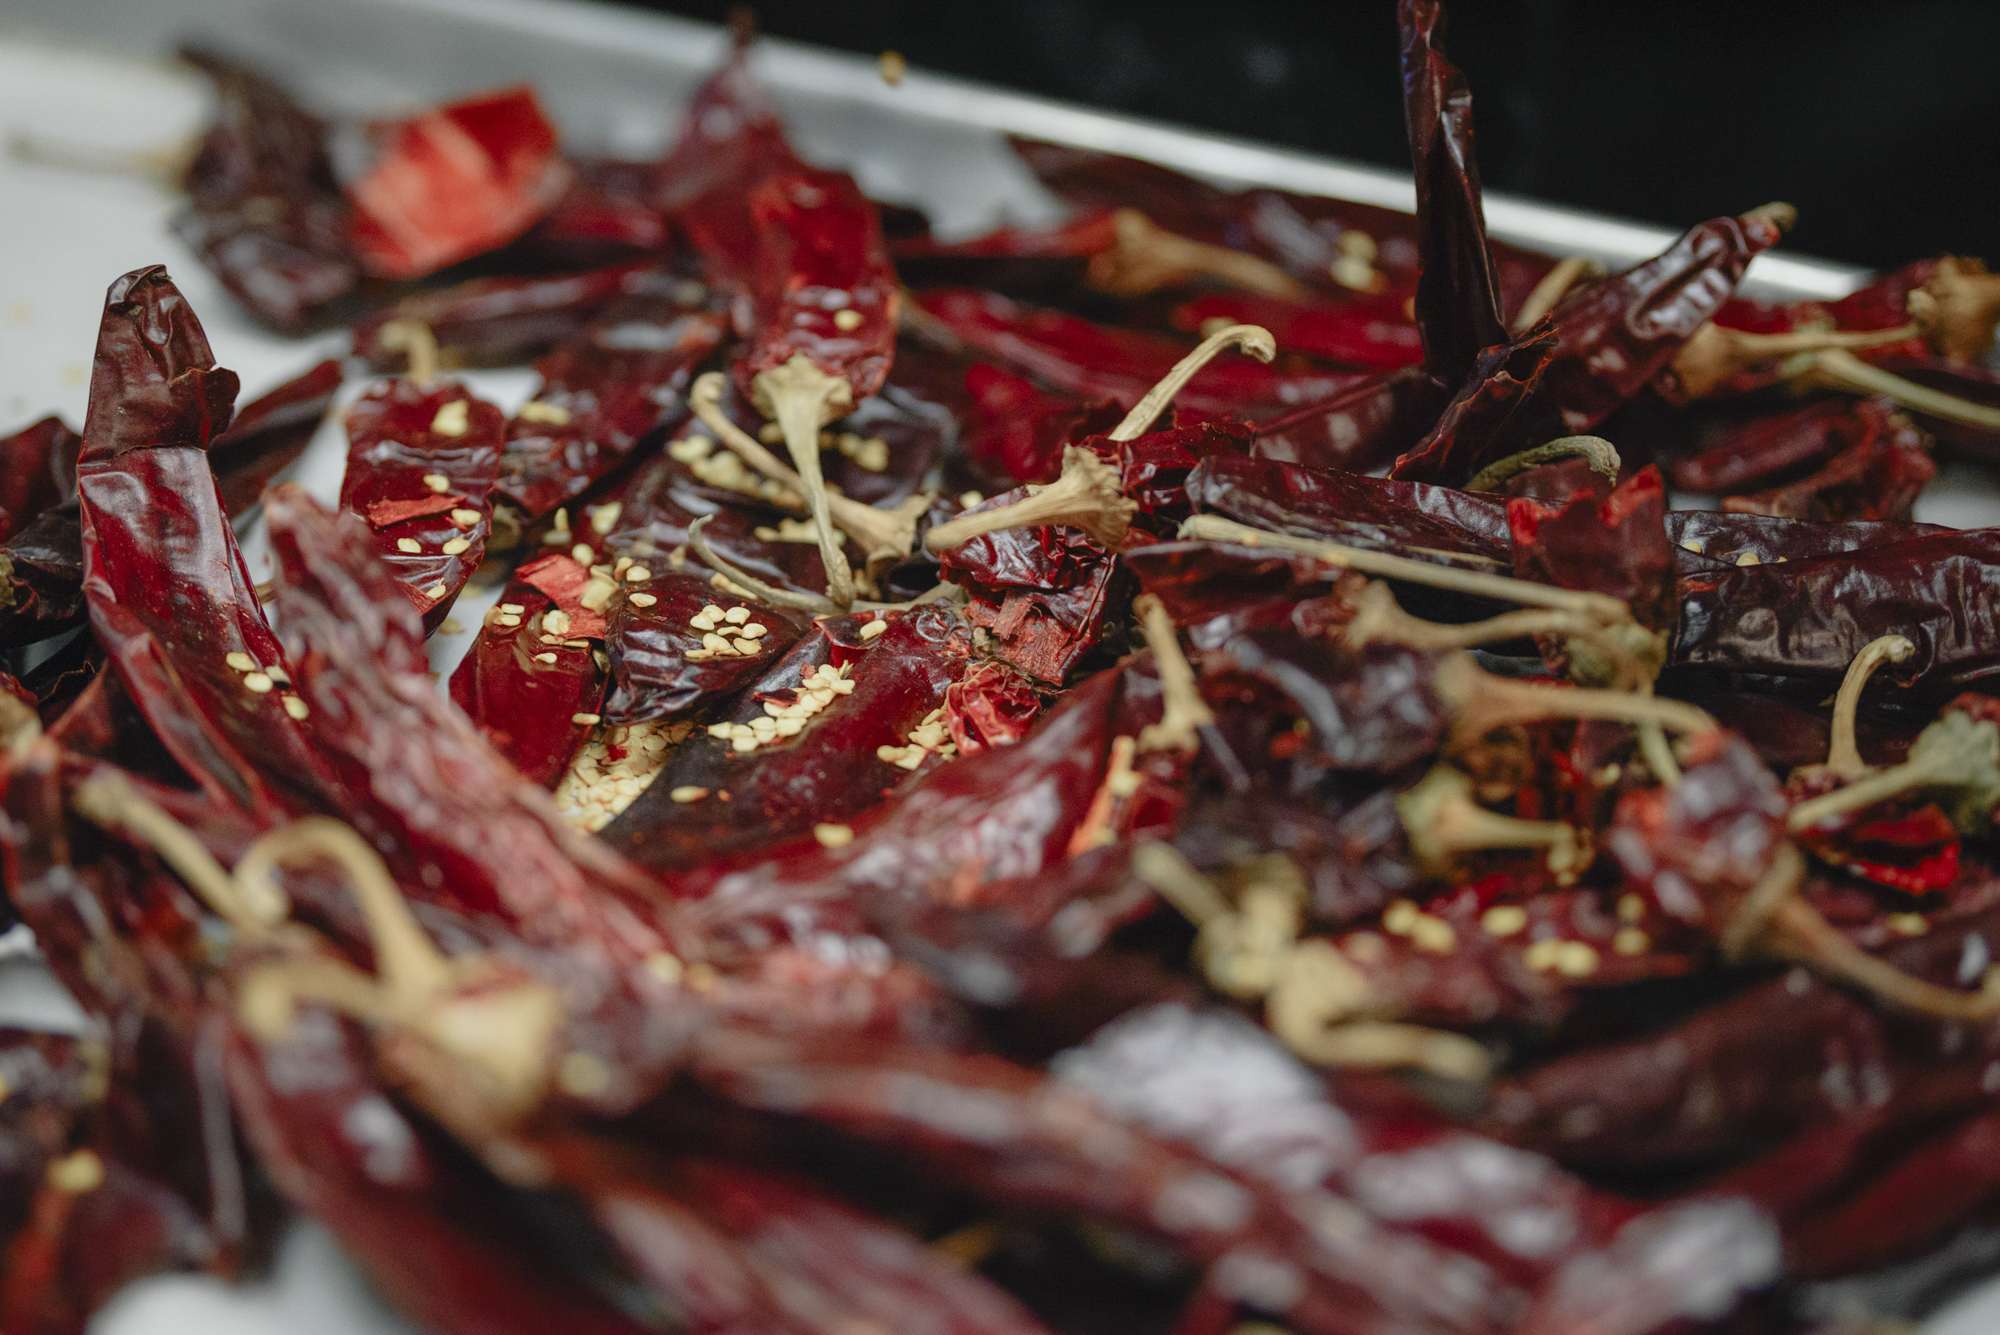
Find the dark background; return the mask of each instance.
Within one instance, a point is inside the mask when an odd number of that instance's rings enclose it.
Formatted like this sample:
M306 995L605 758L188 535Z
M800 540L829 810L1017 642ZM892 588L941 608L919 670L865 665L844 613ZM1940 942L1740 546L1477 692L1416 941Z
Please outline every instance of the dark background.
M1800 251L1881 268L1944 250L2000 260L2000 0L1456 0L1445 49L1467 73L1474 93L1481 172L1487 187L1674 226L1784 198L1800 207L1801 223L1788 244ZM867 54L897 49L913 66L1195 127L1406 169L1393 0L767 0L751 7L762 32ZM719 23L737 6L732 0L627 0Z

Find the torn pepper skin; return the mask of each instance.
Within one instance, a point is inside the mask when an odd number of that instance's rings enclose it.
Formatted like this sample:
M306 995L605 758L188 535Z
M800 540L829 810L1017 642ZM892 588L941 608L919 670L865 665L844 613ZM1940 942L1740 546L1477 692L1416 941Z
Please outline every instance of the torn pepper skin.
M846 823L881 801L907 774L877 754L880 747L903 747L911 730L942 705L945 689L964 672L970 637L949 607L931 605L887 617L888 630L870 640L860 637L861 620L825 619L781 657L764 657L765 672L716 721L742 724L767 714L765 701L786 702L800 689L801 678L822 664L845 665L854 687L808 718L796 737L778 736L746 753L700 729L674 753L666 768L600 837L634 861L667 874L733 861L807 835L815 823ZM670 794L682 787L707 788L709 795L695 802L676 802Z
M1602 500L1589 492L1557 505L1525 497L1511 499L1507 512L1514 541L1513 570L1519 578L1566 588L1602 593L1628 604L1638 624L1652 630L1671 630L1675 621L1675 560L1665 527L1666 499L1663 481L1657 469L1649 466L1632 475Z
M282 332L298 332L316 323L356 289L362 275L347 238L350 215L335 178L327 144L327 125L304 110L272 79L211 52L183 48L179 56L208 76L217 90L217 114L183 180L190 202L170 223L177 235L257 318Z
M1400 0L1398 7L1404 111L1415 175L1420 258L1415 297L1416 322L1422 334L1424 363L1434 383L1453 392L1470 376L1480 351L1507 340L1492 259L1486 243L1482 198L1474 149L1471 94L1463 73L1443 55L1440 44L1446 20L1439 0Z
M351 407L346 418L349 446L340 496L341 508L362 517L376 537L377 551L429 631L436 628L483 557L491 526L491 504L506 428L504 413L457 383L427 387L399 378L370 392Z
M51 415L0 441L0 544L12 539L47 510L73 502L75 495L75 467L82 439L57 416Z
M606 644L614 683L601 711L613 726L678 717L736 691L784 657L813 624L810 616L798 610L744 602L715 588L707 577L686 570L660 572L641 585L631 586L610 610ZM689 625L709 605L725 610L745 605L768 633L756 640L756 654L716 653L704 649L704 632ZM656 601L642 606L631 599L631 592L642 592ZM706 656L688 657L690 651L704 651Z
M202 327L162 268L155 266L124 275L110 287L100 329L78 477L86 594L94 628L130 693L170 753L216 800L270 819L309 801L312 779L322 769L283 701L290 691L277 681L286 658L263 616L204 453L214 435L227 426L237 385L235 374L215 367ZM245 679L260 671L268 689L258 692ZM243 655L248 668L230 664L231 654Z
M543 382L527 409L509 423L495 489L529 516L541 516L574 498L686 413L682 395L696 367L722 342L727 324L721 311L687 308L675 301L626 299L605 310L584 337L560 347L535 363Z
M302 455L327 413L343 379L340 362L328 359L239 409L227 428L211 442L209 457L226 510L233 520L255 505L272 479Z
M521 625L504 627L496 608L450 678L449 695L491 745L530 781L551 788L566 770L592 726L576 718L600 713L607 675L599 669L593 650L606 634L601 618L593 625L581 622L533 581L555 563L576 564L565 555L551 555L517 571L500 598L500 605L520 608ZM542 617L550 610L563 610L570 622L551 644Z
M522 85L470 96L405 120L375 124L368 128L379 155L365 174L345 186L352 213L347 234L361 265L370 276L404 280L422 277L515 239L552 208L570 184L570 170L557 151L557 132L542 110L532 88Z

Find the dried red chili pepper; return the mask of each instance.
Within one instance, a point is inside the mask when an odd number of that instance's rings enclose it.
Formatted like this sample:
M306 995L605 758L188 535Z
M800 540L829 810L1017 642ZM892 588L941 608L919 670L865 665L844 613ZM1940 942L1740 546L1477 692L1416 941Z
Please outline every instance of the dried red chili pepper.
M1371 299L1335 305L1307 304L1248 294L1209 294L1174 309L1173 325L1187 332L1202 333L1212 321L1253 324L1269 329L1282 350L1318 357L1338 365L1377 371L1393 371L1421 363L1423 351L1420 335L1395 303Z
M1414 315L1422 335L1425 366L1434 383L1453 392L1472 374L1480 351L1506 340L1492 260L1486 243L1482 199L1474 152L1471 95L1463 74L1442 53L1439 43L1446 20L1438 0L1401 0L1398 6L1404 110L1417 189L1416 217L1420 251Z
M1413 366L1398 371L1381 373L1318 403L1259 422L1253 451L1257 456L1331 470L1369 472L1389 463L1415 439L1432 429L1444 404L1442 395L1420 368Z
M1725 496L1723 510L1826 522L1907 519L1916 500L1938 471L1929 454L1927 437L1899 412L1888 412L1886 402L1869 400L1854 407L1855 438L1812 473L1754 494Z
M780 607L756 607L733 622L726 617L738 600L722 593L706 578L684 571L669 571L634 586L609 611L610 621L606 638L614 684L602 712L613 726L675 718L735 692L787 654L812 623L804 612ZM763 628L755 637L746 637L740 630L753 622Z
M335 179L327 143L327 125L304 110L272 79L211 52L183 48L180 57L206 74L217 90L217 114L184 178L191 202L171 223L175 232L253 315L282 331L295 331L314 323L357 287L362 274L348 243L349 208Z
M520 566L450 680L449 694L490 744L529 780L549 788L563 774L600 712L606 688L606 674L598 665L594 651L607 637L606 621L583 608L574 596L555 596L581 587L589 575L567 555L552 554Z
M492 521L491 499L504 446L506 419L502 412L457 383L433 384L427 365L370 392L350 407L345 421L350 444L340 494L340 507L361 517L374 534L378 553L395 573L399 587L423 617L427 630L436 628L483 557Z
M1024 738L1044 705L1041 697L1028 679L1000 663L989 661L973 666L945 691L945 725L960 756L968 756L988 748L1010 746Z
M579 494L686 413L682 395L694 370L721 342L726 331L723 313L668 301L627 298L601 310L592 326L578 339L561 346L535 363L544 383L509 424L495 489L529 516L541 516Z
M57 416L51 415L0 441L0 544L9 541L47 510L70 503L75 495L74 470L82 439Z
M399 279L419 278L515 239L549 211L568 189L572 174L557 152L557 136L530 87L523 85L469 96L404 120L374 124L368 128L379 155L365 173L345 186L352 213L347 232L361 266L372 276Z
M239 409L225 430L213 438L209 448L209 458L227 513L234 519L255 505L273 478L301 456L318 429L343 381L340 362L328 359Z
M1868 433L1870 427L1886 420L1892 405L1880 398L1856 402L1830 397L1784 412L1759 415L1725 427L1708 437L1699 453L1673 460L1667 470L1677 489L1721 497L1743 492L1762 482L1777 481L1796 471L1821 466Z
M85 616L83 542L79 510L70 507L47 510L0 547L0 645L10 647L41 642L74 626Z
M1507 513L1514 540L1513 563L1516 576L1562 587L1602 592L1627 604L1636 622L1650 630L1667 631L1675 627L1675 562L1664 524L1667 500L1659 470L1649 466L1632 475L1601 501L1589 493L1555 506L1525 497L1509 501Z
M671 219L654 199L656 164L615 159L570 157L571 184L550 210L512 248L511 253L533 263L546 263L569 268L592 267L665 250L672 239Z

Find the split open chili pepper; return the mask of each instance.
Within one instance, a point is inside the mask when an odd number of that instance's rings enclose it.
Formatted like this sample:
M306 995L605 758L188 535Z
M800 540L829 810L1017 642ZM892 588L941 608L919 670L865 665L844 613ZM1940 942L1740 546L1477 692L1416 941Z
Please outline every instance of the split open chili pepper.
M412 372L366 394L347 411L346 423L349 445L340 496L341 508L361 517L375 535L378 550L430 630L442 622L458 593L482 559L492 523L492 496L505 446L506 418L497 407L478 398L460 383L437 383L430 353L413 354Z
M614 683L603 712L613 726L672 719L733 694L788 653L810 625L807 615L795 609L768 606L751 609L722 593L707 578L689 571L669 571L627 588L624 596L605 609L610 621L606 637ZM743 633L752 622L762 628L753 635Z

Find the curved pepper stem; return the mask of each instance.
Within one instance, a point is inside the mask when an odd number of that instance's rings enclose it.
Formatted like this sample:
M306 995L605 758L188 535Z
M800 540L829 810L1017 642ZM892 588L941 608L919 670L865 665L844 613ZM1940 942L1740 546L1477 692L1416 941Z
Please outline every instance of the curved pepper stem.
M1595 859L1586 834L1563 822L1526 820L1504 816L1480 806L1472 798L1470 778L1456 769L1442 765L1433 768L1416 786L1396 796L1396 808L1416 859L1434 873L1447 869L1459 853L1506 849L1548 848L1547 867L1561 884L1571 884Z
M1558 262L1536 285L1513 317L1510 328L1515 334L1525 332L1553 310L1571 288L1581 280L1603 276L1607 271L1605 265L1595 258L1586 256L1570 256Z
M1938 262L1936 274L1923 288L1909 293L1908 310L1926 340L1945 359L1960 365L1982 365L1994 346L1996 324L2000 322L2000 275L1987 273L1982 263L1948 256Z
M1367 1018L1371 991L1361 972L1330 943L1316 937L1300 943L1286 956L1279 978L1266 999L1266 1018L1275 1036L1300 1058L1327 1067L1416 1068L1453 1080L1480 1082L1490 1074L1491 1058L1483 1046L1460 1034Z
M1925 788L1957 788L1959 796L1946 809L1961 833L1971 835L1990 829L1995 806L2000 806L2000 730L1993 722L1976 720L1962 711L1950 710L1926 728L1912 746L1904 763L1868 774L1843 787L1795 805L1788 816L1788 829L1802 832L1846 814L1863 809L1907 791Z
M1432 689L1455 713L1450 744L1454 749L1476 741L1494 729L1512 724L1560 718L1609 720L1632 724L1655 723L1671 732L1696 733L1716 729L1717 723L1703 711L1686 703L1626 692L1575 687L1543 686L1499 677L1481 670L1466 653L1444 658L1433 675Z
M388 322L377 332L377 344L386 351L404 351L407 355L406 379L419 388L427 388L436 382L439 368L439 348L433 332L424 321L409 317L402 317Z
M928 530L925 545L934 552L945 552L985 534L1011 528L1063 525L1079 528L1093 541L1113 551L1122 546L1138 506L1122 494L1120 472L1089 450L1069 445L1064 451L1063 472L1056 482L1030 489L1030 495L1013 504L958 517Z
M1166 230L1138 209L1120 208L1112 215L1112 245L1090 258L1087 274L1090 286L1113 296L1140 297L1201 275L1238 288L1286 300L1300 301L1308 296L1303 286L1275 264L1245 252L1196 241Z
M1869 768L1859 755L1855 731L1858 704L1869 678L1885 662L1905 662L1915 651L1915 645L1903 635L1890 634L1873 640L1861 649L1850 664L1834 701L1829 748L1825 768L1842 779L1856 779L1865 774Z
M121 774L107 773L85 780L73 793L71 803L75 810L91 822L152 850L189 886L209 909L245 936L256 936L285 921L291 909L282 889L269 883L246 883L230 876L191 832L158 806L140 795Z
M1786 368L1785 378L1797 387L1827 387L1858 394L1884 396L1911 411L1988 430L2000 431L2000 410L1920 385L1870 364L1843 350L1833 349L1803 355Z
M1266 364L1274 359L1277 350L1274 337L1261 326L1239 324L1226 327L1211 335L1177 363L1140 401L1107 436L1112 441L1128 441L1146 432L1182 388L1211 360L1228 347L1239 346L1249 355Z
M1612 442L1596 436L1579 435L1559 438L1499 460L1481 470L1465 486L1464 490L1471 492L1493 492L1510 479L1533 468L1570 458L1584 458L1593 470L1616 486L1623 462Z
M1140 752L1165 749L1193 752L1200 748L1199 729L1213 725L1216 718L1201 696L1194 671L1179 646L1175 624L1160 599L1152 595L1142 595L1134 600L1134 609L1140 614L1148 645L1153 649L1163 691L1164 711L1161 720L1142 729L1136 743Z
M1706 399L1735 377L1787 357L1827 355L1850 352L1902 343L1919 336L1916 324L1875 331L1847 331L1806 329L1770 334L1749 333L1708 322L1697 328L1670 364L1679 386L1679 396L1689 400Z
M823 372L804 354L796 354L782 366L758 373L752 384L755 405L780 427L803 493L818 528L818 543L828 583L828 597L841 609L852 605L856 596L854 580L832 520L820 459L819 428L854 407L852 389L845 378Z

